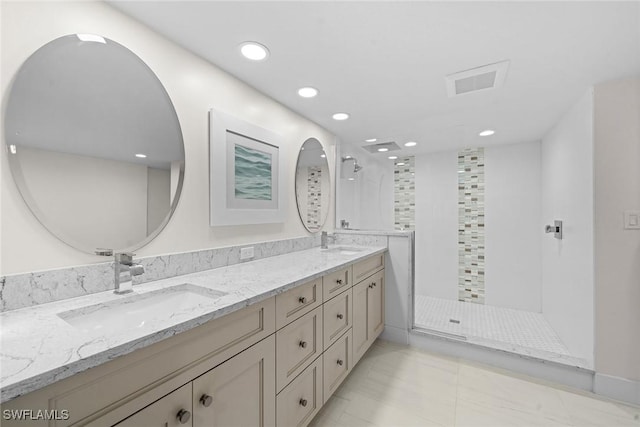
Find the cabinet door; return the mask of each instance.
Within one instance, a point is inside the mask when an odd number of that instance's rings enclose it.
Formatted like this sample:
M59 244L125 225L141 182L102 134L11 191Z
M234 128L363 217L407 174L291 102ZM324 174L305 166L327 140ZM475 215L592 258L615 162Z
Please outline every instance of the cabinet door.
M266 427L275 425L275 337L270 336L201 376L193 380L193 403L194 427L226 426L254 426Z
M131 416L116 425L118 427L189 427L193 426L191 414L191 404L192 396L191 383L189 383L155 402Z
M353 342L353 351L354 363L356 363L366 351L368 347L368 316L367 314L368 294L370 282L365 281L358 284L353 287L353 322L352 326Z
M368 283L367 291L367 323L368 329L367 334L367 338L369 342L368 346L370 346L380 334L384 328L384 272L382 270L364 281Z

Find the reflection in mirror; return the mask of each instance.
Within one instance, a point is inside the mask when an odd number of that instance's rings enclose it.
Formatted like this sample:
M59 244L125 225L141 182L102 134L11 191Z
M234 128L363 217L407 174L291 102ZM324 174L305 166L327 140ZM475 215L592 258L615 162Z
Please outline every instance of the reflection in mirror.
M331 191L330 190L330 180L328 162L322 145L316 138L309 138L304 143L299 153L296 171L296 198L299 214L303 224L311 232L316 232L322 229L328 215Z
M59 38L43 46L25 61L14 79L8 99L5 118L5 140L8 147L10 167L21 194L40 222L61 240L82 251L93 253L99 248L108 248L116 251L133 250L146 244L163 229L176 206L181 190L184 171L184 148L180 126L172 103L162 84L145 63L132 52L116 42L95 35L77 34Z

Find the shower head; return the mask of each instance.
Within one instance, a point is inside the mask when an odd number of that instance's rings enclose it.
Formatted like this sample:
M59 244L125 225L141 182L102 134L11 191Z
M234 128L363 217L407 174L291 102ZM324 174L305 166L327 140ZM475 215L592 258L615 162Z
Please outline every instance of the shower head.
M363 169L363 166L359 165L357 160L356 158L351 156L346 156L348 157L342 157L342 159L341 159L343 163L347 161L353 161L354 165L353 166L353 172L354 174L358 172L362 169Z

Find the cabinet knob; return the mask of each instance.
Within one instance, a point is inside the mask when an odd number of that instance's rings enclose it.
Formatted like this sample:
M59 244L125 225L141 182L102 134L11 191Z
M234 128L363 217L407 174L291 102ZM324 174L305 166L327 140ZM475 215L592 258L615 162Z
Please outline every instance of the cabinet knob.
M344 360L338 359L336 363L340 366L342 366L344 362L342 361Z
M185 424L190 420L191 414L190 412L184 409L181 409L177 414L176 416L178 420L181 424Z
M306 399L302 398L301 398L299 402L299 403L302 407L306 407L308 402L307 401Z
M371 289L372 287L373 289L374 284L373 283L367 286Z
M343 315L341 314L337 314L337 318L339 319L343 319Z
M307 303L306 302L306 297L299 297L299 299L298 299L301 304Z
M307 343L306 341L302 341L302 339L299 343L299 346L304 349L305 348L307 347Z
M199 400L201 404L205 407L209 407L212 403L213 399L212 396L205 394L203 394Z
M342 279L338 279L335 281L339 284L342 284L343 283Z

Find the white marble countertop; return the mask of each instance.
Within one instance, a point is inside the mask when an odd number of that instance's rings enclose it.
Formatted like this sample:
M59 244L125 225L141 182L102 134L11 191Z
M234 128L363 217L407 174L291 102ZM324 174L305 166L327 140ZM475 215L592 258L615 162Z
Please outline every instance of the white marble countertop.
M57 314L99 304L109 304L120 299L129 298L133 294L117 295L110 291L98 293L2 313L0 317L0 401L3 402L46 386L50 384L195 327L282 292L372 255L386 251L386 247L360 247L358 252L325 251L318 247L310 249L147 283L134 286L134 292L141 295L149 292L162 290L186 283L226 293L223 297L213 300L204 298L195 309L169 313L161 319L109 333L83 330L73 326Z

